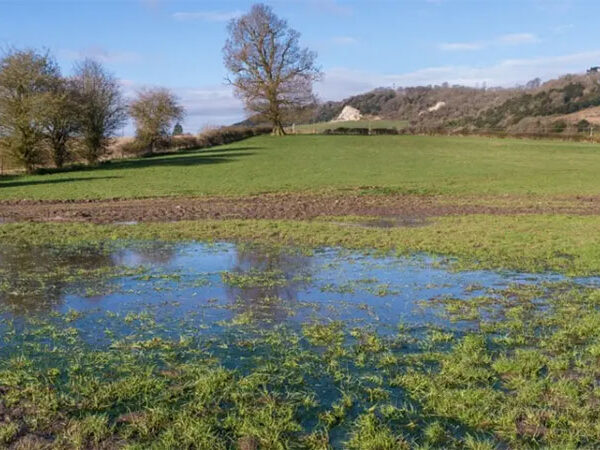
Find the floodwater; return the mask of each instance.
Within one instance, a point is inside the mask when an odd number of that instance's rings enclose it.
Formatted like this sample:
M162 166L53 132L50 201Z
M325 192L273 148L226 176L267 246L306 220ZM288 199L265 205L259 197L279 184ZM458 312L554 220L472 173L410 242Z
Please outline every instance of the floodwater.
M170 378L172 373L190 374L196 368L225 368L234 377L257 377L279 398L291 404L301 397L311 401L294 407L300 427L308 433L319 429L345 392L354 399L328 432L328 442L335 448L344 448L359 417L379 406L380 412L405 406L417 416L421 408L395 380L407 370L429 370L434 356L452 351L452 345L471 331L486 333L484 315L454 314L443 305L446 300L459 314L462 306L488 298L495 299L481 307L493 320L503 320L504 306L527 322L527 331L541 325L531 317L544 314L553 304L560 312L560 297L553 303L543 289L528 289L537 286L600 287L600 278L568 279L558 274L528 274L505 271L452 271L452 260L424 255L401 257L333 249L305 251L301 249L229 244L138 242L118 242L76 247L1 247L0 255L0 374L11 374L15 367L30 374L22 380L40 379L74 398L95 397L93 386L132 381L127 374L134 373L138 380ZM99 411L126 428L116 417L141 408L135 395L125 402L106 403ZM450 416L448 426L458 438L477 431ZM171 394L191 404L184 389L165 381ZM592 311L596 303L574 296L575 301ZM76 409L68 413L77 416L90 413L86 409ZM493 343L498 348L511 345L507 339ZM420 415L422 425L436 418ZM410 435L418 441L421 437L418 427ZM522 300L515 294L518 286L524 290ZM506 395L507 388L490 386ZM78 402L66 403L70 411ZM156 400L164 409L168 402Z
M309 322L343 321L354 326L370 327L380 332L396 329L399 323L414 326L427 324L456 329L468 328L474 324L449 322L434 306L426 307L428 301L447 297L462 299L475 297L516 284L536 284L563 280L560 275L483 271L451 271L448 261L423 255L408 257L379 256L336 249L324 249L306 253L296 249L230 244L171 244L152 242L139 242L108 247L53 248L49 247L6 247L0 250L0 313L11 320L77 312L85 313L87 320L77 322L98 346L102 344L97 328L106 328L107 324L94 319L108 313L119 316L152 313L154 319L164 323L164 334L178 335L182 318L200 334L217 335L228 329L227 325L242 321L250 327L271 327L281 324L296 326ZM575 280L587 284L600 284L597 279Z

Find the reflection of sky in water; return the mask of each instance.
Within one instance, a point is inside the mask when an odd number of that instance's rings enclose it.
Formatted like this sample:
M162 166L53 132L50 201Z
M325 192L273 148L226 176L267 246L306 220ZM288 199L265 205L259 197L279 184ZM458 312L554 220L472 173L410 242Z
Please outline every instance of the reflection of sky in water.
M11 313L17 316L52 310L65 313L71 309L88 312L89 317L78 325L95 326L94 315L110 311L120 314L150 312L158 319L171 324L170 332L177 334L177 318L194 319L199 332L218 332L217 322L232 320L242 314L250 314L265 326L281 323L297 324L312 320L342 320L359 325L371 324L380 329L395 326L400 322L414 325L424 323L448 325L434 310L416 307L419 301L443 297L467 298L484 294L488 288L499 289L515 283L537 283L545 281L561 281L563 277L552 274L535 275L512 272L475 271L454 272L445 267L443 260L421 255L409 257L379 257L343 250L325 249L308 256L295 251L228 244L184 244L139 243L117 250L96 254L90 249L64 254L56 250L24 249L0 255L0 275L3 288L0 294L0 301L12 305ZM125 268L131 272L125 276L110 276L102 280L61 279L59 275L36 287L36 296L24 294L20 297L14 294L19 288L23 291L24 275L52 266L61 268L60 274L83 266L87 268L114 267ZM240 273L275 271L284 282L269 287L259 286L238 287L223 283L221 274L226 271ZM580 279L580 283L599 285L598 279Z

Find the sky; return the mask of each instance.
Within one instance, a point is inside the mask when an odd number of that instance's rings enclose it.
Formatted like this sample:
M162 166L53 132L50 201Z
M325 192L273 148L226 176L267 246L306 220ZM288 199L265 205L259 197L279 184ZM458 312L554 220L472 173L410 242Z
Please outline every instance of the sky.
M539 77L545 80L567 73L579 73L600 64L600 41L599 34L600 0L276 0L264 2L302 34L301 44L316 51L325 78L314 87L320 100L338 100L379 87L396 87L448 83L475 86L512 86ZM226 39L228 21L248 11L254 2L238 0L203 0L189 1L167 0L0 0L0 49L29 48L48 49L54 56L67 76L75 62L88 56L99 60L121 81L126 96L132 97L140 88L158 86L172 88L186 109L185 132L196 132L205 127L234 123L247 116L243 106L225 82L226 75L221 52Z

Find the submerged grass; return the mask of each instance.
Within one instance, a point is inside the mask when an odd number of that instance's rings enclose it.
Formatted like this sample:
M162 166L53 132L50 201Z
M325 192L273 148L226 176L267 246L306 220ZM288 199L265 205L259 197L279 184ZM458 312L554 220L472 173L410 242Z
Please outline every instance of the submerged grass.
M287 245L291 244L310 248L334 246L371 251L391 251L403 254L418 252L424 252L455 257L454 267L461 269L480 268L517 270L531 272L553 271L574 275L600 274L600 238L597 233L600 218L593 216L538 215L489 216L483 215L442 217L433 219L426 226L407 228L403 227L382 229L344 226L344 221L357 219L336 219L307 222L274 220L235 220L164 223L149 223L130 226L110 225L33 223L3 224L0 228L0 242L27 244L46 244L61 245L89 243L105 246L107 241L148 239L164 241L195 240L217 241L222 240L247 241Z
M296 448L321 449L337 448L368 449L437 448L493 449L498 448L593 448L600 439L600 390L597 385L600 350L600 290L562 283L539 286L515 286L483 296L467 311L455 307L459 299L437 299L425 305L471 325L466 331L459 332L426 325L417 327L399 326L395 332L383 334L342 321L328 322L308 321L302 328L289 325L262 328L253 321L228 325L226 334L218 338L197 335L195 318L179 319L177 336L166 335L160 318L149 311L135 317L114 315L96 317L97 327L111 337L105 346L90 346L82 333L90 319L85 313L55 313L41 317L0 321L0 382L0 445L30 448L126 448L273 449Z

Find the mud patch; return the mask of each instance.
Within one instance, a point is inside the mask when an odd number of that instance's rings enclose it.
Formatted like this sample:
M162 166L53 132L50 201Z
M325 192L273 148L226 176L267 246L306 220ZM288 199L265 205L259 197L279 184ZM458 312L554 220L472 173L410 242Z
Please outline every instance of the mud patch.
M358 216L383 218L377 223L367 222L364 226L382 228L400 226L421 226L428 217L474 214L565 214L600 215L600 198L570 198L566 199L538 198L491 198L479 197L467 198L413 195L362 195L357 192L340 194L318 194L302 193L268 194L243 197L178 197L139 199L91 201L39 201L25 200L0 202L1 222L27 221L46 222L89 222L101 224L155 222L171 222L185 220L220 219L247 219L308 220L320 217Z

